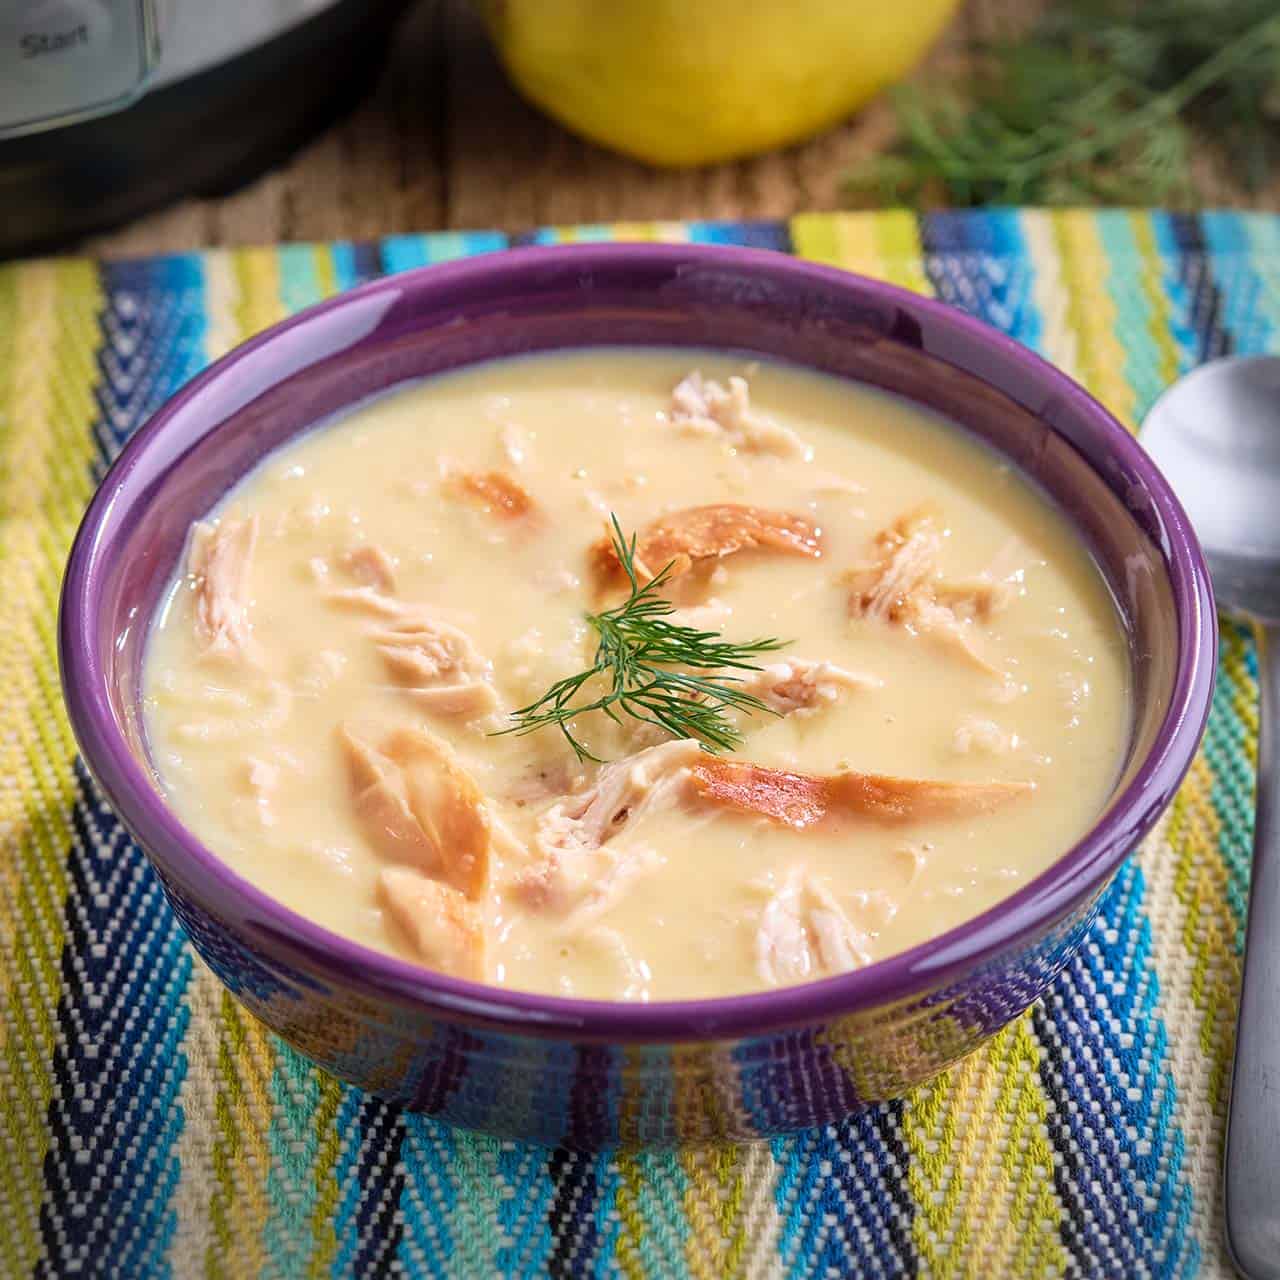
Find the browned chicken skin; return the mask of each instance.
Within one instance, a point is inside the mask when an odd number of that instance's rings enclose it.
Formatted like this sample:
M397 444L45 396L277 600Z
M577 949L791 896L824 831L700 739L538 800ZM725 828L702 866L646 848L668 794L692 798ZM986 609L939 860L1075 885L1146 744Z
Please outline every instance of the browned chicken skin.
M970 783L910 779L854 772L823 776L792 773L738 760L706 759L691 766L694 791L703 799L766 818L802 830L829 818L858 817L893 823L986 813L1034 789L1034 783L1006 782Z
M651 521L637 536L636 565L643 580L648 580L671 564L670 577L679 577L700 562L721 558L741 551L759 549L818 558L822 555L821 529L805 517L742 504L727 503L681 509ZM602 583L619 580L622 571L610 537L606 536L591 547L590 559Z
M459 473L451 478L451 485L456 491L472 500L492 514L503 519L516 520L536 514L537 508L534 499L518 482L502 471Z

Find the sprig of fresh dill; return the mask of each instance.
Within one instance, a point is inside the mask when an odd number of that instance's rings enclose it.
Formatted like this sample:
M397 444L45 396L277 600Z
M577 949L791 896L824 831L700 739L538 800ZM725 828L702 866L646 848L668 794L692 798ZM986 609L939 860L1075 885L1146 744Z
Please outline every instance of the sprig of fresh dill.
M573 734L573 719L597 709L619 724L623 715L660 727L676 738L695 738L709 751L731 750L741 742L741 733L724 712L731 710L774 713L763 701L735 685L741 678L724 670L760 670L752 657L780 649L786 642L771 638L738 643L723 640L719 634L669 621L676 607L659 593L671 575L671 563L646 583L639 582L635 564L637 538L626 539L616 517L611 515L613 549L631 587L628 599L603 613L583 615L599 637L591 667L556 683L534 702L511 713L514 725L498 732L521 736L552 725L559 729L580 760L601 761ZM606 690L595 698L574 701L597 676L609 681ZM716 671L716 677L698 673Z
M894 94L900 137L893 149L848 179L849 190L897 201L968 205L1105 203L1110 204L1193 203L1189 157L1193 138L1205 138L1244 186L1254 190L1268 178L1280 145L1280 18L1273 0L1076 0L1052 5L1024 39L989 41L973 51L973 72L950 89L905 85Z

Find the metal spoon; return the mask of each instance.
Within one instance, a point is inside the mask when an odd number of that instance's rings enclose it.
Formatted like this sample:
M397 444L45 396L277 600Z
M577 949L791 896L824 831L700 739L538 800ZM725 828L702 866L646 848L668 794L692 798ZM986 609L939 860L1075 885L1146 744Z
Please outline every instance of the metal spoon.
M1280 1279L1280 742L1280 433L1280 356L1232 357L1202 366L1164 392L1143 423L1141 439L1181 499L1204 549L1219 606L1254 623L1258 643L1260 710L1256 823L1244 966L1228 1124L1224 1180L1227 1238L1236 1267L1251 1280Z

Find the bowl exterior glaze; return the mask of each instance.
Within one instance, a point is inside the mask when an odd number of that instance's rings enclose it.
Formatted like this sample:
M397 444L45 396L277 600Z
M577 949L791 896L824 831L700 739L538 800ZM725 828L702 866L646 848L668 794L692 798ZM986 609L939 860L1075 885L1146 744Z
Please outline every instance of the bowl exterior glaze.
M896 1002L753 1035L688 1041L626 1044L594 1039L587 1024L576 1037L515 1034L505 1027L376 998L339 979L285 963L274 950L253 944L234 922L212 914L166 877L166 894L200 954L235 997L300 1053L339 1077L412 1109L464 1128L546 1144L591 1149L619 1142L657 1143L762 1137L835 1121L871 1104L899 1097L971 1051L1035 1001L1079 946L1095 910L1096 895L1044 933L958 980Z
M300 1052L341 1078L450 1123L515 1138L588 1147L630 1141L762 1136L826 1122L903 1093L953 1063L1031 1005L1080 946L1099 897L1124 858L1168 804L1193 755L1209 711L1217 629L1205 567L1178 502L1128 434L1077 385L1010 340L949 308L876 282L764 252L692 246L600 245L514 251L399 275L363 287L266 331L189 384L136 435L111 471L87 513L66 571L59 637L66 702L87 766L160 875L169 899L200 954L238 999ZM860 971L782 991L716 1000L628 1006L515 993L436 975L334 936L259 892L203 847L164 804L147 754L139 694L147 622L178 565L189 525L273 447L391 385L494 357L604 343L730 348L793 362L897 392L947 415L1009 457L1058 505L1092 549L1130 631L1135 711L1130 758L1109 807L1088 834L1024 889L964 926Z

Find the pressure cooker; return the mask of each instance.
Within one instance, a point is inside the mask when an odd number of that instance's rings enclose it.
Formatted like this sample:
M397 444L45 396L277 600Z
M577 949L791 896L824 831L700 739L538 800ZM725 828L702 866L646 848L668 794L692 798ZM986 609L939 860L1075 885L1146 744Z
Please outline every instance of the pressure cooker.
M0 0L0 256L56 247L185 194L222 195L277 162L361 95L377 72L404 0Z

